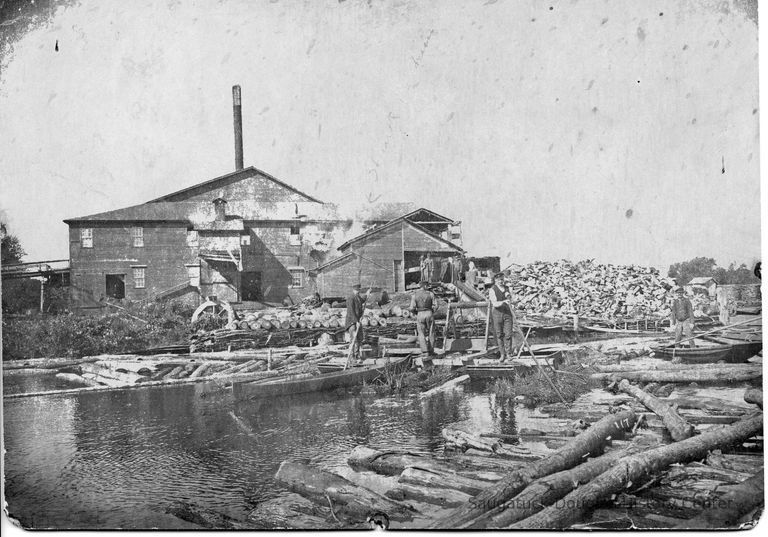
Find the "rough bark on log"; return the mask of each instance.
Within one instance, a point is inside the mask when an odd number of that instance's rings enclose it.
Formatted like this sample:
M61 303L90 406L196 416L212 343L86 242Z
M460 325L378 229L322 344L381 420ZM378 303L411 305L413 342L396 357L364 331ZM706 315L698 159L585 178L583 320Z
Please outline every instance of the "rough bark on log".
M190 378L198 378L206 375L213 365L213 362L207 362L202 364L190 374Z
M666 403L636 387L629 384L628 380L622 380L619 385L620 390L634 397L650 410L660 417L671 436L673 440L678 441L692 437L696 429L684 419L670 406Z
M262 502L248 514L248 520L260 529L294 529L313 530L338 528L338 523L334 521L329 508L324 508L297 494L293 493L286 496Z
M764 504L764 483L763 472L761 471L750 478L738 485L728 487L729 491L725 495L718 499L712 507L704 509L701 514L693 519L682 522L676 527L683 529L740 529L736 526L739 520L743 517ZM756 520L750 522L755 525Z
M568 469L579 464L589 455L597 455L601 453L607 438L616 438L631 430L637 419L636 414L628 410L607 416L569 441L567 445L548 456L519 468L500 482L488 488L473 498L470 502L432 524L432 528L460 529L482 514L499 506L516 495L533 481L541 477Z
M665 361L654 364L643 363L637 364L628 363L601 365L596 366L600 374L615 373L622 373L642 371L674 371L694 369L704 370L709 369L722 369L726 367L736 370L742 369L748 370L754 367L752 364L729 364L725 366L719 363L709 364L692 364L680 363L680 364Z
M453 489L473 495L477 494L492 484L486 481L468 478L457 474L453 474L439 473L412 467L408 467L403 471L398 479L398 483L403 483L421 486L445 489Z
M447 390L454 389L460 385L470 380L469 375L462 375L462 376L449 380L439 386L431 389L420 394L422 398L423 397L428 397L440 392Z
M383 475L395 476L400 475L408 466L436 473L447 474L454 474L478 480L494 482L503 478L502 473L480 470L473 471L456 463L444 460L419 456L407 453L389 452L382 452L363 446L357 446L350 454L347 460L348 464L354 469L361 469L370 470Z
M354 519L365 521L370 515L380 512L386 513L391 520L404 521L412 520L417 511L409 505L397 502L359 486L337 475L307 466L302 464L286 461L281 464L275 478L284 484L292 491L322 505L326 505L330 499L334 509L338 507L341 512Z
M716 412L727 412L731 414L749 412L755 410L746 407L733 404L730 402L722 399L710 397L677 397L661 399L665 402L679 409L695 409Z
M583 463L571 469L556 473L540 478L529 485L512 499L474 520L467 527L471 529L494 528L503 528L531 516L564 496L579 486L591 480L609 469L622 458L638 451L642 447L637 443L624 449L607 453L596 458L589 459Z
M196 506L186 502L182 502L167 508L165 512L186 521L200 526L207 529L225 529L229 530L236 529L255 529L253 525L247 522L239 521L228 516L214 511Z
M756 404L761 410L763 407L763 397L762 390L757 388L751 388L746 391L744 395L744 400L748 403Z
M512 458L523 458L538 459L539 457L531 454L530 450L524 447L514 446L505 446L499 441L472 435L461 430L453 429L443 428L441 432L442 436L447 442L456 446L463 450L470 448L493 453L503 457Z
M590 375L590 378L597 380L610 380L619 381L623 378L628 380L646 382L682 383L695 382L739 382L757 379L762 377L762 367L758 366L741 369L736 369L729 366L724 366L720 369L697 369L693 368L682 370L658 370L636 371L621 373L598 373Z
M662 470L672 464L703 458L709 451L744 441L761 431L763 426L763 415L759 414L728 427L705 431L701 435L624 458L612 468L578 489L565 496L560 503L568 507L551 506L530 517L511 525L509 529L564 529L583 519L585 514L599 503L639 481Z
M431 504L446 508L457 507L464 504L471 499L471 495L454 489L416 486L405 483L401 483L396 487L389 490L384 494L389 498L399 501L413 501Z
M764 466L764 458L762 454L756 455L724 454L718 451L707 454L706 465L716 468L751 474L756 473L758 469Z
M97 381L83 377L83 376L70 373L57 373L55 376L60 379L75 383L82 384L86 386L97 386L101 385Z

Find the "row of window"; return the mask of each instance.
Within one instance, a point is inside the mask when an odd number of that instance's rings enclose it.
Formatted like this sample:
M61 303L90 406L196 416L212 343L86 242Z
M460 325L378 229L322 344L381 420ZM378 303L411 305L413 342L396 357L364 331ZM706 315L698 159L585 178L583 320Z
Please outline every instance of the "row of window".
M82 248L93 248L93 232L92 228L80 228L80 242ZM132 227L130 234L133 247L144 247L144 242L143 227Z
M81 228L80 233L80 242L82 248L93 248L93 228ZM144 247L144 236L142 227L131 227L131 238L133 247ZM293 246L299 246L301 241L298 227L294 226L290 228L289 244ZM195 247L199 245L199 239L198 232L194 230L187 231L187 245ZM240 236L240 244L246 246L251 245L250 236L245 234Z

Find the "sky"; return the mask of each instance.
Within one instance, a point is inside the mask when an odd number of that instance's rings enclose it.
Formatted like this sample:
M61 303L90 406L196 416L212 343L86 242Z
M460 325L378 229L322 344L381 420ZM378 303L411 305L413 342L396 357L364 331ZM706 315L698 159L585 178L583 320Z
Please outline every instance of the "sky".
M0 68L0 212L33 261L68 257L67 227L61 220L137 204L234 170L231 86L242 85L244 161L324 201L349 204L410 200L461 222L465 247L472 255L499 255L503 263L594 258L605 263L652 265L665 270L670 264L700 256L713 257L723 266L760 259L759 119L756 2L749 0L586 0L550 1L514 0L179 1L48 0L43 4L19 3L18 15L6 7L0 31L5 33Z

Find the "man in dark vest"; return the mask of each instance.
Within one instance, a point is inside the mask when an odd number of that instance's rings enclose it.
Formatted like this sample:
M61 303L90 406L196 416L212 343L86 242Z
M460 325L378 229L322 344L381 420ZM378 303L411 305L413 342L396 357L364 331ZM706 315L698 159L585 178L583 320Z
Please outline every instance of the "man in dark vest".
M489 299L491 306L491 319L497 344L500 354L501 361L507 361L511 352L514 327L514 319L510 304L511 296L510 292L504 283L504 274L500 272L494 276L494 284L489 290Z
M693 308L691 301L686 298L684 289L680 286L677 290L677 298L673 300L671 315L671 324L675 329L675 347L678 347L683 335L687 338L693 337L693 325L694 321ZM695 347L694 339L690 339L689 343L691 347Z
M350 337L351 355L357 362L361 362L360 348L364 339L364 335L361 320L363 316L365 300L360 292L361 288L361 284L354 284L352 287L352 292L346 299L347 308L345 324L345 328Z
M410 307L411 311L416 314L417 324L417 331L421 353L424 354L434 355L434 349L433 310L436 301L433 293L428 290L426 280L420 281L420 288L412 296Z

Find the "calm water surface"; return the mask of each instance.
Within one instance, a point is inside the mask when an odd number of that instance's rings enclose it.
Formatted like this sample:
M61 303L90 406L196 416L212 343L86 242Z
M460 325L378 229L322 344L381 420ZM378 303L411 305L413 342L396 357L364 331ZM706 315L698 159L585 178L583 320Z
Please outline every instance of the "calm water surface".
M363 444L377 448L407 448L412 451L434 452L443 449L439 431L449 423L471 423L478 431L515 432L515 416L510 406L496 404L492 397L469 388L422 400L418 396L384 397L346 393L328 393L235 404L227 391L199 385L12 399L4 400L6 495L9 513L26 528L86 529L133 528L185 528L196 527L166 512L181 501L242 520L259 502L286 494L285 488L275 482L274 475L283 460L298 460L339 472L347 467L346 458L353 446ZM29 375L4 375L5 393L63 388L52 376Z

